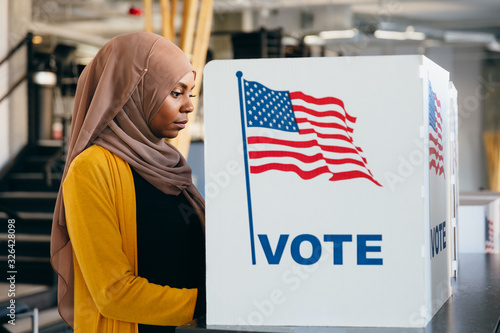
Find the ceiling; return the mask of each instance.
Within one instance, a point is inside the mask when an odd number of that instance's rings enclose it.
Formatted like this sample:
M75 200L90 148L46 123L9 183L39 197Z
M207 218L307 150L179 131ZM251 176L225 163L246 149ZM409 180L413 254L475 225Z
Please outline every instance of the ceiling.
M500 37L500 0L436 0L432 1L410 0L238 0L214 0L215 15L225 15L229 13L250 13L254 16L269 15L269 11L275 13L283 10L314 14L326 8L333 8L334 14L337 8L348 17L350 28L356 28L366 33L372 33L377 29L402 31L410 25L417 31L425 32L427 37L442 41L460 43L483 43L493 49L496 44L500 52L500 46L497 41ZM120 0L33 0L33 11L34 25L39 33L55 35L79 41L99 47L112 37L120 33L144 30L144 16L132 16L128 14L130 6L142 7L142 1ZM154 19L159 26L161 19L157 13ZM155 6L159 7L159 1L155 1ZM311 31L303 31L304 36Z

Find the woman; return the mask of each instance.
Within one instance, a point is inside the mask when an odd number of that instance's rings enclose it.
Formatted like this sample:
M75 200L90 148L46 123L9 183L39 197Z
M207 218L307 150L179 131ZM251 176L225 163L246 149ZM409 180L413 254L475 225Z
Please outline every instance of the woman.
M186 126L188 113L194 110L190 99L196 74L183 52L163 37L150 33L132 33L116 37L106 44L86 67L79 79L75 100L68 156L61 189L56 204L52 231L51 262L59 277L59 311L62 317L76 332L165 332L189 321L205 312L204 247L204 201L192 183L191 170L182 156L173 146L165 142L164 138L174 138Z

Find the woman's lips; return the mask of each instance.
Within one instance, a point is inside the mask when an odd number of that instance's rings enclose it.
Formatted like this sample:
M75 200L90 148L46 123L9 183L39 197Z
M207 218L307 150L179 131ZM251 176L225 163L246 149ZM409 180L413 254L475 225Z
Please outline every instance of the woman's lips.
M186 120L187 121L175 122L173 123L176 124L179 128L183 129L185 128L188 121Z

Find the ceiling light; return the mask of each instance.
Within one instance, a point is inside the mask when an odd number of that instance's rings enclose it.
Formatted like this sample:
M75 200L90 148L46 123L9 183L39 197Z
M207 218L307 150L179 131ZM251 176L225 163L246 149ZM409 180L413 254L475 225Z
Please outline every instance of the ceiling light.
M324 39L347 39L355 37L358 33L358 29L349 29L347 30L341 30L323 31L319 33L319 37L323 38Z
M489 43L487 48L488 48L489 51L498 52L500 52L500 44L495 38L495 40Z
M487 43L491 43L496 40L494 35L490 33L472 32L447 31L444 35L444 40L447 42L462 42Z
M411 26L411 25L407 27L405 33L406 39L417 40L424 40L425 38L426 37L424 33L420 32L416 32L413 26Z
M282 37L282 44L285 45L290 45L297 46L301 43L296 38L287 36L283 36L285 37Z
M33 35L32 42L34 44L41 44L43 41L43 37L39 35L35 35L34 37Z
M403 32L392 31L382 30L377 30L373 33L376 38L383 39L404 40L405 40L405 33Z
M39 71L34 73L32 78L34 83L43 86L54 87L57 83L57 77L56 73L48 71Z
M406 40L424 40L425 38L425 34L421 32L416 32L413 27L414 26L408 26L406 30L407 31L402 32L398 31L378 30L375 31L374 34L375 37L381 39Z
M325 44L324 39L323 39L317 35L308 35L304 37L304 43L307 45L323 45Z

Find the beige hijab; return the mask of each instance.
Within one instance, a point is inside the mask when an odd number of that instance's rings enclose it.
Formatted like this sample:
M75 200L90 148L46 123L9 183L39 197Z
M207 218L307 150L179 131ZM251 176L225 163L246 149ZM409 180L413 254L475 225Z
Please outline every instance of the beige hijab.
M99 145L115 154L127 162L145 179L164 193L176 195L183 193L193 206L204 225L204 200L192 183L191 170L182 156L172 145L154 136L149 127L151 121L174 86L185 75L194 70L183 52L171 42L155 33L127 33L116 37L103 46L92 61L86 67L79 78L75 99L68 155L63 176L63 181L72 160L86 148L93 144ZM62 188L58 192L53 221L51 240L51 264L59 276L58 287L58 306L61 317L73 328L74 318L74 300L72 248L66 225Z

